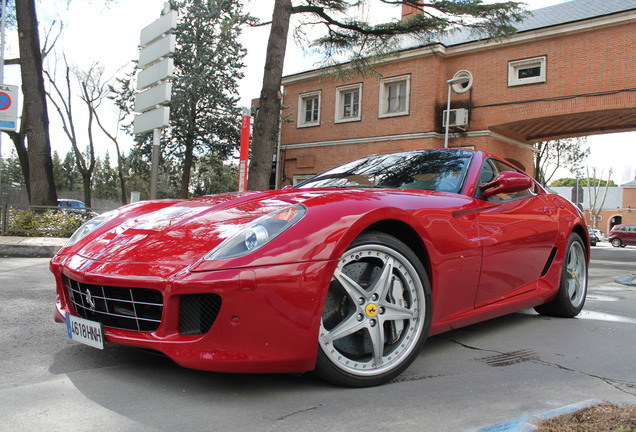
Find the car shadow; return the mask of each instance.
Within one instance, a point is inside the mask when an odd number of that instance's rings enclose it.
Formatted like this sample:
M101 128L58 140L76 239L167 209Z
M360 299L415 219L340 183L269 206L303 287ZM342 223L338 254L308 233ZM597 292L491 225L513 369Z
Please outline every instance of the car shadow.
M288 412L293 412L300 407L316 407L334 397L369 397L378 388L356 389L341 388L325 382L310 373L298 374L229 374L194 370L181 367L165 356L147 351L107 344L103 351L79 344L73 344L55 353L48 372L57 375L66 375L81 394L93 402L111 411L141 423L160 429L169 424L177 424L188 416L196 415L209 421L232 422L225 417L221 418L224 410L251 409L257 406L260 414L252 413L255 422L264 422L272 426ZM515 327L525 325L529 320L544 319L535 315L517 313L439 335L430 338L416 361L426 372L427 356L448 356L457 345L451 340L462 339L471 334L480 334L486 337L493 336L502 331L515 331ZM404 379L398 379L386 385L391 386L421 378L409 376L407 371ZM173 418L167 420L159 414L170 408ZM181 411L173 407L188 407ZM275 414L267 416L263 412Z

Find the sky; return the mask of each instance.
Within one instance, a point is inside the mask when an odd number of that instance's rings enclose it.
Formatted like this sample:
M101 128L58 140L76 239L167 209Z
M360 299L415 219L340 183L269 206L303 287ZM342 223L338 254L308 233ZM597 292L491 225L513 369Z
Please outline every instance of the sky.
M50 29L50 22L63 23L64 29L56 45L60 58L62 50L70 63L85 69L98 60L106 66L105 76L121 76L131 68L131 60L138 58L140 30L159 18L165 0L117 0L105 7L102 0L73 0L67 7L67 0L42 0L37 3L41 32L41 44L45 43L43 33ZM610 167L614 172L613 178L619 185L633 180L636 174L636 132L590 136L587 141L593 153L586 163L591 167L595 167L606 177ZM244 30L240 41L247 50L245 76L238 85L242 106L250 106L250 101L260 95L269 26ZM285 61L284 74L291 74L315 68L315 60L300 47L290 40ZM49 103L50 126L52 149L63 155L71 148L62 132L60 120ZM264 20L270 20L274 0L242 0L249 12ZM386 5L378 6L379 2L371 1L372 9L366 9L360 12L371 16L399 18L400 11L398 7ZM5 58L17 57L17 37L15 31L7 33ZM5 84L20 85L19 68L11 65L5 67ZM528 9L534 9L560 3L564 0L525 0ZM11 153L12 142L3 134L1 153L5 158ZM97 142L114 156L114 149L106 138ZM108 113L113 132L117 129L115 108ZM119 136L128 146L132 145L132 140L119 131ZM50 70L56 65L52 54L47 61ZM568 172L558 172L560 177L570 176ZM75 105L79 112L80 101Z

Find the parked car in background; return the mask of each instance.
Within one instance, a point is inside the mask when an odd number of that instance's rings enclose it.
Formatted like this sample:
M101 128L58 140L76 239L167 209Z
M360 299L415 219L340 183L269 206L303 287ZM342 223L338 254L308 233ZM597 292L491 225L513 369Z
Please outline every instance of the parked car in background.
M588 224L588 229L590 240L590 245L592 246L596 246L596 245L600 240L600 239L596 234L596 230L595 230L589 225Z
M605 239L605 235L602 230L594 229L593 230L595 234L598 239L598 241L602 241Z
M85 203L81 201L73 199L58 199L58 207L62 213L76 213L93 217L99 214L95 212L90 209L91 208L86 207Z
M627 245L636 245L636 224L623 224L614 226L610 232L609 236L609 240L613 247L624 247Z

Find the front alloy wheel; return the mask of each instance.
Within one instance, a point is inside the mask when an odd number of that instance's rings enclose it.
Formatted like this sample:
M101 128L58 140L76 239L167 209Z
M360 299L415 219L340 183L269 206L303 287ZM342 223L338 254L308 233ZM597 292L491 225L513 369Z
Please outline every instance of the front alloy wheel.
M323 378L336 384L355 387L378 385L389 381L406 369L415 358L426 337L430 323L430 287L424 268L413 252L399 240L382 233L367 233L356 239L341 258L330 285L323 311L319 337L319 350L316 373Z
M586 298L588 281L588 271L586 250L580 237L576 233L572 233L568 243L563 265L560 287L556 297L553 301L546 304L535 307L536 311L543 315L571 318L579 314L583 307Z

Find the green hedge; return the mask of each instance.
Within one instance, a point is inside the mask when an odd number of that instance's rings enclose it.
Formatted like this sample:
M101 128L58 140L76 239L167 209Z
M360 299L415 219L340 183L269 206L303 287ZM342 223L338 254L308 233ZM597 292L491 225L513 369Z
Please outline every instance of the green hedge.
M5 231L7 235L16 235L36 237L44 236L49 237L69 236L86 221L90 217L79 213L67 213L52 209L48 210L37 210L9 208L7 212L7 226Z

